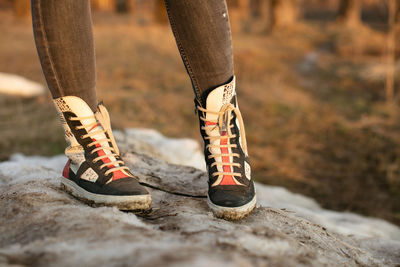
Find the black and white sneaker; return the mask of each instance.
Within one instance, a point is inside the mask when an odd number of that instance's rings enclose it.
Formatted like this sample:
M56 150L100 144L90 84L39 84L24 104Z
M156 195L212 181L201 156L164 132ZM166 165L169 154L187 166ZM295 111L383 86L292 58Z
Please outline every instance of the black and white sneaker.
M149 193L143 186L139 184L138 180L130 171L121 158L111 130L110 120L108 112L101 102L94 114L85 101L78 97L74 96L67 96L54 99L65 133L65 138L69 146L65 149L65 154L69 158L63 172L61 184L62 188L77 198L89 204L104 206L115 206L122 210L145 210L151 208L151 197Z
M256 197L254 185L251 176L251 171L247 148L244 126L241 114L238 107L235 89L235 76L232 81L226 84L204 93L201 100L195 100L200 122L200 129L204 142L204 153L209 176L208 204L215 216L226 219L233 220L238 220L249 214L256 207Z

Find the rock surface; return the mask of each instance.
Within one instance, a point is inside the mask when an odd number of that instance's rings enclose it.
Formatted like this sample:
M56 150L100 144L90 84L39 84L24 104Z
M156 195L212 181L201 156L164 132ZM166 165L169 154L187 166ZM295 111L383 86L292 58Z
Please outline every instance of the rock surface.
M105 207L93 208L81 203L61 190L57 179L66 160L65 156L45 157L30 157L15 155L8 161L0 163L0 265L43 266L157 266L162 265L182 266L227 266L263 266L267 265L290 266L296 265L315 266L327 265L334 266L395 266L400 264L400 228L382 220L364 217L355 214L335 212L322 209L314 200L290 192L282 188L257 184L258 207L250 216L238 222L230 222L215 218L208 209L204 196L206 192L206 176L204 172L193 167L203 168L199 161L201 156L198 145L192 140L167 139L153 130L128 130L116 134L124 158L129 166L137 173L143 183L149 185L153 198L153 210L145 214L135 214ZM169 152L175 156L169 158Z

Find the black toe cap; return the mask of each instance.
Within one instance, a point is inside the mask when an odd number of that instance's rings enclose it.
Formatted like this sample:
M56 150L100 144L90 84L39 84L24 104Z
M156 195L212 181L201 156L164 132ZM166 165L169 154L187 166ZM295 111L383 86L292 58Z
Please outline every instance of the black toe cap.
M104 195L117 196L123 196L144 195L148 195L149 193L145 187L139 184L137 180L131 177L122 178L103 185L95 183L81 179L79 179L77 183L79 186L92 193Z
M109 193L107 194L118 195L145 195L149 194L149 193L145 187L139 184L139 183L136 179L129 177L125 178L124 178L113 181L103 186L104 190L105 190Z
M247 204L254 198L255 194L254 185L252 181L249 186L227 185L211 187L208 194L211 202L216 205L224 207L239 207Z

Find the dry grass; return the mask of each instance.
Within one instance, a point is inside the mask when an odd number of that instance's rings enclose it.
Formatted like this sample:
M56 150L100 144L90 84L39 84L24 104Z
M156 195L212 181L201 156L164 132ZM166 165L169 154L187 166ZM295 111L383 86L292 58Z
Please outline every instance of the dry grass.
M397 107L388 108L383 102L383 81L381 76L372 77L364 74L373 66L381 64L379 45L382 34L368 31L368 36L376 36L374 44L362 45L359 38L354 48L348 38L352 33L341 33L336 27L313 24L299 24L295 29L285 30L269 35L245 33L236 28L233 34L240 106L245 119L255 179L261 182L285 186L291 190L312 196L326 207L341 210L349 210L384 218L400 224L400 147L398 135L400 125ZM99 97L109 107L115 128L134 127L154 128L169 136L199 138L197 120L193 108L193 93L170 31L168 27L140 23L129 17L118 17L114 15L95 14L95 27ZM16 151L32 154L51 154L62 153L64 142L53 107L47 99L23 100L1 96L0 101L1 152L0 158L5 158ZM29 23L12 19L10 14L2 12L0 24L2 39L0 43L0 71L20 74L37 81L44 82L36 55ZM351 54L361 46L366 52Z

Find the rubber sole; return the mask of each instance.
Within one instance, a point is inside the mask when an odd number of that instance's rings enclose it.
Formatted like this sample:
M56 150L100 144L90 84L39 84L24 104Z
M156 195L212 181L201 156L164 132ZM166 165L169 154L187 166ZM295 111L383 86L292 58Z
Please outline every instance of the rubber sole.
M254 195L253 199L248 203L242 206L238 207L227 207L219 206L211 202L211 201L208 195L207 196L207 201L208 205L216 217L228 220L239 220L243 218L252 212L256 206L256 195Z
M116 207L121 210L137 211L141 211L150 209L152 202L150 194L144 195L122 196L113 196L97 194L89 192L79 186L74 182L66 178L61 177L61 188L76 198L90 205L95 206L109 206Z

